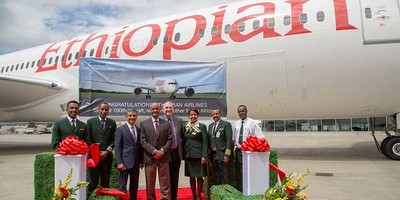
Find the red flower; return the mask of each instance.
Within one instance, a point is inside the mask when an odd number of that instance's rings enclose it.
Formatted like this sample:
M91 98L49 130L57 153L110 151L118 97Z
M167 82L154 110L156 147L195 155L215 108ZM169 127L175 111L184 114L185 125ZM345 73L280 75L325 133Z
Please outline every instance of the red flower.
M60 187L59 189L60 191L63 195L64 196L69 196L69 192L66 188Z

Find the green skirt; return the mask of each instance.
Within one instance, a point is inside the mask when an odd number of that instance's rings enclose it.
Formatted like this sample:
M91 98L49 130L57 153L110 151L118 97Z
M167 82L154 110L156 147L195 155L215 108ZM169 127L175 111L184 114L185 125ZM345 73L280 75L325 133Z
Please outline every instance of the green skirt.
M206 177L207 175L207 164L202 165L201 162L201 158L187 158L185 161L185 176L190 177Z

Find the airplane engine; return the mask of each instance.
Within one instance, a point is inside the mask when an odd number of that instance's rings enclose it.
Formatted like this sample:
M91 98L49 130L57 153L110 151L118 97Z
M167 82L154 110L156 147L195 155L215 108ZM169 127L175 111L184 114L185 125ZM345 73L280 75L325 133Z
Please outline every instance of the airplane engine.
M193 96L195 94L195 90L192 88L187 88L185 91L185 95L189 97Z
M133 93L136 95L141 95L143 91L141 88L135 88Z

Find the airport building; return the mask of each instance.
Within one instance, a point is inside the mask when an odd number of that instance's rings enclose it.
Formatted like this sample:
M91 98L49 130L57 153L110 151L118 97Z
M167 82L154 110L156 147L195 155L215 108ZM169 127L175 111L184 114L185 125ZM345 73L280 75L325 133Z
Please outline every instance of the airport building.
M271 119L261 120L261 126L263 131L270 132L329 132L352 131L372 131L371 124L374 124L374 131L390 130L394 130L395 126L395 120L393 116L386 116L384 117L375 117L374 119L366 118L345 118L323 119Z

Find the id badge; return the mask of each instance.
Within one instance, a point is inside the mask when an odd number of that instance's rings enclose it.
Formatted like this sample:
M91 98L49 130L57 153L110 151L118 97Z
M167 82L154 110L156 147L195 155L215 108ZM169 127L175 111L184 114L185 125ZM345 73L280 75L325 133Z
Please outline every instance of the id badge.
M216 134L216 137L219 138L220 137L220 133L219 130Z

